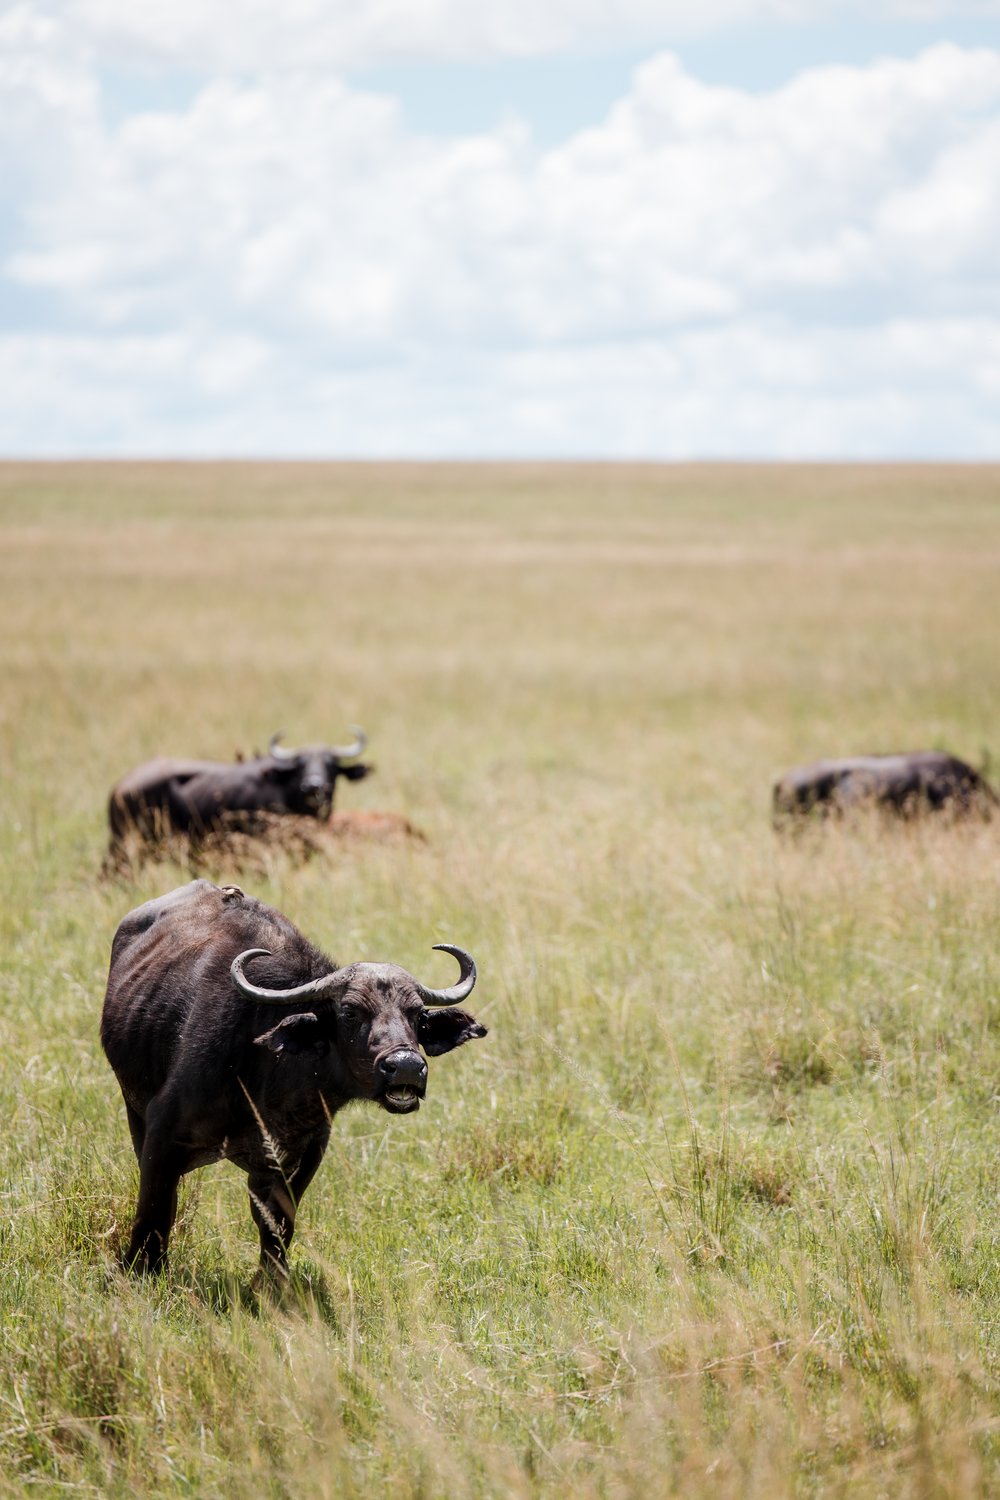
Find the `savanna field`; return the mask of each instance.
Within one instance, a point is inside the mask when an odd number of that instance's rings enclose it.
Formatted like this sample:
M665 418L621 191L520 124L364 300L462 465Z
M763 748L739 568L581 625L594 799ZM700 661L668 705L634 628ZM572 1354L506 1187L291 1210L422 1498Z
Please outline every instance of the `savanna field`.
M1000 1493L1000 823L885 825L873 820L778 840L769 825L769 786L781 770L820 755L939 746L1000 771L1000 469L981 467L7 465L0 466L2 731L0 1494L255 1497L598 1497L963 1496ZM491 1035L431 1063L427 1101L410 1119L357 1104L337 1117L328 1155L301 1208L284 1300L256 1297L257 1242L241 1173L223 1164L185 1178L168 1273L142 1282L118 1270L138 1179L121 1097L96 1035L112 934L127 909L189 878L178 864L102 877L107 790L122 772L157 753L229 759L285 729L288 744L348 739L351 723L365 726L377 775L338 788L338 807L402 812L427 838L346 840L303 864L270 849L257 869L207 869L276 905L339 961L391 959L435 985L456 977L437 941L471 949L481 974L469 1006Z

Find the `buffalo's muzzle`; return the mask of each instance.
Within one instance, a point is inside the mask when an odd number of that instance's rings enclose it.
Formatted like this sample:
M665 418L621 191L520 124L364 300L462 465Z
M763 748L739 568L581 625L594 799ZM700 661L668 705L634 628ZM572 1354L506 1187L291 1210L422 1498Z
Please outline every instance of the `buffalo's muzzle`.
M302 805L311 816L326 820L332 809L332 799L326 791L316 793L307 793L303 796Z
M379 1097L384 1106L393 1112L408 1112L418 1108L426 1089L427 1065L420 1053L407 1049L398 1049L380 1058L376 1067L383 1084Z

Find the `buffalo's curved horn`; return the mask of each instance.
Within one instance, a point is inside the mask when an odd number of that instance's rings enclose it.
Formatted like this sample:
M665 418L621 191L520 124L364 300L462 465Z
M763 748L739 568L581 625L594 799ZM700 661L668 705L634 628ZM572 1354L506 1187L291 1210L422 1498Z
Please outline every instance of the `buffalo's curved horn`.
M367 746L368 740L365 732L360 726L350 725L350 729L355 737L354 744L330 747L333 753L343 760L361 755Z
M433 945L436 950L449 952L458 960L460 967L460 980L448 989L429 989L417 982L417 988L421 998L426 1006L445 1006L454 1004L467 998L476 983L477 969L475 962L469 953L459 947L448 944Z
M270 956L271 950L257 948L244 951L235 958L230 967L230 972L236 988L249 999L265 1004L284 1004L295 1003L308 998L316 999L326 997L344 987L348 981L348 974L342 970L336 970L315 980L282 990L269 989L253 984L243 973L245 963L251 959L260 956Z
M285 731L276 731L270 738L268 748L269 755L274 759L280 761L292 760L296 758L296 752L287 750L280 746L279 742L283 737Z
M346 745L337 745L329 747L331 752L340 759L348 759L361 755L367 746L368 741L366 733L360 726L352 725L350 727L355 737L353 743ZM271 757L280 761L294 760L299 752L286 750L278 743L283 737L283 731L279 731L271 736L268 749Z

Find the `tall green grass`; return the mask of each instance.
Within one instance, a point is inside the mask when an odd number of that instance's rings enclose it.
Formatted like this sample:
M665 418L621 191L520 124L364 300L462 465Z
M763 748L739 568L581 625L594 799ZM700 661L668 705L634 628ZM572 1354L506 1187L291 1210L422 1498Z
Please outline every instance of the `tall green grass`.
M986 468L699 468L527 466L0 466L3 813L0 841L0 1013L3 1198L0 1214L0 1492L350 1498L385 1486L403 1500L492 1496L963 1496L1000 1490L1000 1231L996 1174L1000 1064L1000 827L857 824L778 842L769 827L769 784L788 765L820 754L930 746L1000 757L1000 471ZM106 793L118 775L153 752L227 757L285 728L289 742L341 737L353 722L366 725L379 774L340 793L340 806L396 809L427 832L428 843L350 843L304 865L270 854L261 873L210 871L272 901L339 959L392 958L435 983L451 977L433 942L461 942L481 965L474 1005L491 1036L433 1064L420 1116L398 1121L363 1106L344 1112L299 1217L290 1294L277 1306L252 1293L256 1246L241 1174L219 1166L186 1179L168 1274L144 1283L122 1277L116 1258L132 1212L136 1176L119 1093L96 1040L111 934L126 909L188 877L180 866L149 865L130 879L101 879Z

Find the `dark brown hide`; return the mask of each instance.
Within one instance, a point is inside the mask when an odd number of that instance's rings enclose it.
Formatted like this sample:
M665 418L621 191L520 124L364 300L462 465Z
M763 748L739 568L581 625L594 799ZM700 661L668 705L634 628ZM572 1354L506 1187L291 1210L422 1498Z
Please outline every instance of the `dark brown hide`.
M773 815L776 826L782 826L790 819L806 815L841 815L855 808L874 806L905 817L944 810L961 816L976 812L987 814L997 803L997 798L981 774L961 760L944 752L926 751L890 755L868 756L821 761L792 769L778 780L773 789Z
M362 763L344 764L345 757L332 748L320 746L258 757L233 763L161 758L139 765L120 780L109 795L109 821L112 852L132 833L145 842L154 842L175 833L196 837L221 826L250 826L256 813L286 813L328 819L332 810L337 779L360 780L374 768Z
M269 956L247 959L248 978L266 988L284 990L330 975L336 967L280 913L238 890L199 880L141 906L124 917L114 939L101 1027L101 1041L121 1087L140 1170L138 1205L125 1260L142 1271L161 1267L175 1215L178 1179L196 1167L227 1158L248 1174L251 1212L259 1230L262 1266L283 1272L298 1203L322 1159L334 1114L352 1099L371 1099L393 1114L416 1110L426 1087L427 1067L420 1050L433 1057L487 1032L464 1010L426 1008L422 995L445 1005L398 965L356 964L339 971L336 989L307 1003L257 1003L238 991L230 967L248 949L269 949Z

